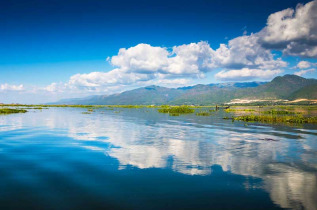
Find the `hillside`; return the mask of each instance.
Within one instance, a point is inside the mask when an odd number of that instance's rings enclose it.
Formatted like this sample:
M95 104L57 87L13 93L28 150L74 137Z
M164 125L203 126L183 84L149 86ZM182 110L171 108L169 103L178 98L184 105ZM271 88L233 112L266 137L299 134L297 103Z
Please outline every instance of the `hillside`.
M249 94L254 98L263 98L282 99L288 99L289 96L294 92L302 88L310 85L317 84L317 80L315 79L306 79L302 77L294 75L287 75L283 76L279 76L275 78L270 82L261 86L256 87L258 88L251 89L252 93Z
M115 94L107 96L93 96L81 99L70 99L57 102L54 104L94 104L98 105L109 104L115 105L122 104L122 105L129 104L142 104L146 105L153 104L157 105L164 104L173 104L177 105L184 104L207 105L226 103L234 99L292 99L300 97L311 99L316 99L316 91L317 79L307 79L294 75L287 75L274 78L271 82L267 82L223 83L203 85L201 84L192 86L177 88L169 88L157 86L152 86L144 87L124 92L119 94Z
M292 93L288 98L289 100L302 99L302 98L309 99L317 99L317 84L313 84L315 85L310 85L302 88Z

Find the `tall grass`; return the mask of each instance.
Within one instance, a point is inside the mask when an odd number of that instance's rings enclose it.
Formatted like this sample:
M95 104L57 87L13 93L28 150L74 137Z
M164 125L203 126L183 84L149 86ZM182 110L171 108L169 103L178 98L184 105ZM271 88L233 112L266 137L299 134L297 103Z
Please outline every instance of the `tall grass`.
M7 114L22 113L26 113L27 111L28 110L21 109L17 109L3 108L4 109L0 109L0 114Z
M187 106L176 106L174 107L162 108L158 109L158 112L162 113L179 114L187 114L194 113L195 111L194 109Z
M275 123L294 123L298 124L307 123L317 123L317 117L304 117L299 115L293 116L286 116L264 115L249 115L245 116L242 116L234 117L233 120L238 120L248 122L256 122Z
M293 112L282 110L276 110L272 109L274 110L263 111L262 113L266 114L277 115L284 115L291 114L295 114L295 112Z
M256 110L250 109L225 109L225 112L228 112L226 113L231 112L243 112L241 111L246 112L252 112Z
M209 116L212 114L210 112L206 111L199 111L201 112L197 112L196 115L199 116Z

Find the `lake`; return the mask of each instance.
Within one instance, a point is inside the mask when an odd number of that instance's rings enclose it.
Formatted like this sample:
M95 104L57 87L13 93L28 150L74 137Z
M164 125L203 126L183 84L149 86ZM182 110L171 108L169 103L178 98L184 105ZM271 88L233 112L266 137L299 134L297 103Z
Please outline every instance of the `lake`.
M153 108L130 109L118 108L113 109L100 108L89 114L82 114L88 109L69 108L52 108L40 110L30 109L24 114L0 115L0 209L175 209L317 209L317 125L287 126L256 123L233 122L222 118L230 114L220 111L209 116L197 116L193 114L177 116L159 113Z

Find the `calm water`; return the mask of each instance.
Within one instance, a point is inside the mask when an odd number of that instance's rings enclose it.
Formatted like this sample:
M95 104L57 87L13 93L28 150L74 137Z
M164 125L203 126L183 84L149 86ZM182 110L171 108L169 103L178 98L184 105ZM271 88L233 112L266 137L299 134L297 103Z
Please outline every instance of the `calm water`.
M0 115L0 209L96 209L100 208L115 209L272 209L286 208L297 209L317 209L317 126L291 127L255 124L244 125L244 123L221 120L225 113L220 112L208 117L190 115L175 117L157 113L155 109L122 109L108 110L104 108L98 109L93 114L81 114L87 109L73 108L52 108L43 110L30 110L25 114Z

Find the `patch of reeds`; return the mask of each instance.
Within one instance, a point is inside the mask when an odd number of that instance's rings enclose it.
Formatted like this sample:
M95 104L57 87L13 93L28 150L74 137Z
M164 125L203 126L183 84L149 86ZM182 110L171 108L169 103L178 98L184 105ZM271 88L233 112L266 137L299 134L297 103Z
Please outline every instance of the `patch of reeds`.
M28 111L24 109L17 109L3 108L4 109L0 109L0 114L8 114L21 113L25 113Z
M201 111L194 114L198 115L196 116L209 116L212 114L210 112L206 111Z
M296 114L294 113L296 112L292 112L283 110L276 110L272 109L274 110L263 111L262 113L264 114L279 115Z
M169 113L170 116L180 116L180 114L178 113Z
M292 123L296 124L309 123L317 123L317 117L304 117L300 115L291 116L283 115L285 116L267 115L248 115L246 116L242 116L234 117L233 120L236 120L248 122L256 122L275 123Z
M256 110L250 109L225 109L225 112L228 112L226 113L231 112L252 112Z
M194 109L187 106L176 106L174 107L162 108L158 109L158 112L162 113L177 114L187 114L194 113L195 111Z
M82 112L82 114L91 114L91 112Z

